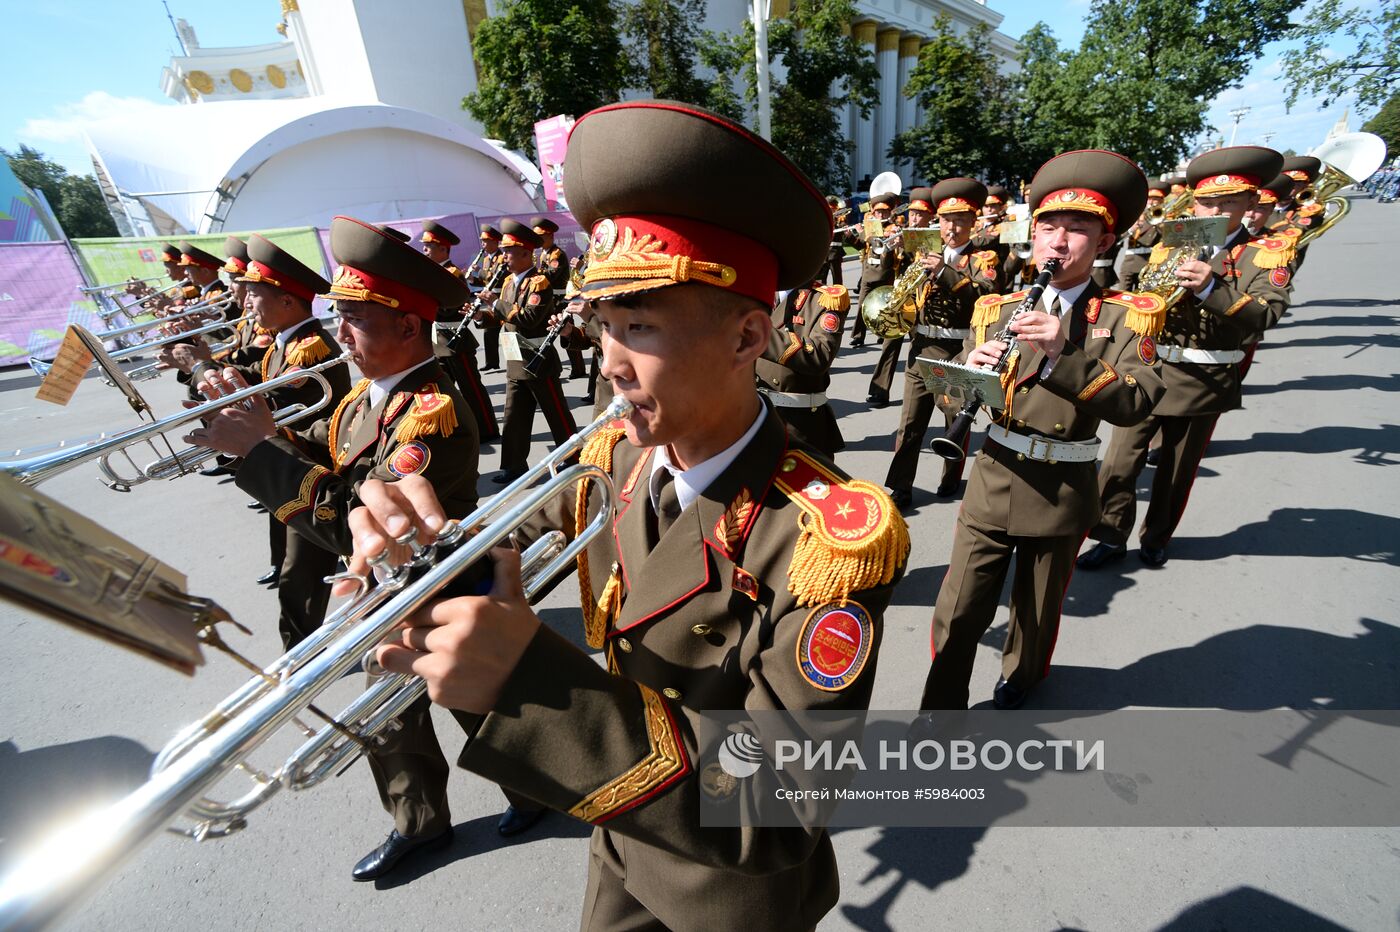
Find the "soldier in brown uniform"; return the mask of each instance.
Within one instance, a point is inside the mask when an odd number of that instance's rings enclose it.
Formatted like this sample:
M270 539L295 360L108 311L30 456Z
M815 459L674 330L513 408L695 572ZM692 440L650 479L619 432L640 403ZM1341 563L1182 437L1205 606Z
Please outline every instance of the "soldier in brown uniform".
M806 287L790 290L777 302L772 313L772 331L767 348L756 362L757 384L788 428L788 435L819 451L832 461L845 444L826 392L830 385L830 368L839 349L846 316L850 308L850 294L840 285L822 285L818 279Z
M614 531L595 538L579 568L586 639L607 655L607 669L540 622L519 594L518 561L500 551L492 596L438 601L379 654L386 668L424 675L435 702L483 717L460 762L467 768L595 826L581 926L586 929L813 929L838 898L839 878L828 833L820 828L701 827L697 816L702 793L725 793L724 772L698 762L695 723L701 709L858 710L868 707L883 614L908 553L907 528L880 489L845 476L785 434L782 422L754 391L753 364L768 344L775 290L810 284L829 243L831 216L819 191L768 144L734 123L684 104L639 100L584 114L572 130L564 176L570 208L593 237L584 298L594 302L604 325L605 371L635 408L622 427L600 432L582 455L610 472L620 497ZM418 482L371 491L354 519L366 542L351 569L382 547L384 522L411 515L421 530L440 526L443 515ZM576 532L575 489L529 530L550 526ZM812 640L839 629L841 648L818 653ZM616 158L618 139L629 143L626 165ZM723 178L726 197L713 196Z
M434 344L439 363L453 380L469 407L476 422L480 442L491 442L499 439L501 435L492 402L477 369L476 352L479 344L468 323L464 321L462 306L440 308L434 327ZM423 253L455 277L465 279L466 272L453 263L450 254L451 248L460 244L460 238L449 229L434 220L424 222L420 240Z
M330 285L318 274L262 236L253 233L248 244L249 262L239 279L248 292L247 307L259 325L275 335L257 363L231 367L247 385L274 379L342 355L340 346L312 314L313 297L326 292ZM312 633L324 620L330 589L324 578L334 572L340 555L286 524L269 510L270 545L278 574L279 630L285 647L289 648ZM322 389L309 378L273 389L267 402L274 411L295 404L310 405L322 399ZM210 359L206 352L183 346L177 360L198 385L227 365ZM342 364L322 373L333 389L320 417L335 411L350 389L348 367ZM310 423L296 423L293 429L309 429Z
M998 417L976 459L956 525L948 572L939 593L932 620L932 661L921 701L922 709L965 709L978 644L992 621L1014 555L1009 626L993 700L997 708L1017 708L1047 672L1058 629L1062 602L1080 542L1099 514L1095 468L1100 420L1124 426L1143 420L1163 393L1152 336L1160 326L1165 303L1157 296L1102 291L1090 278L1092 264L1142 211L1147 182L1134 163L1112 152L1090 150L1062 154L1047 162L1034 177L1029 194L1035 263L1061 260L1038 306L1022 315L1012 329L1021 342L1004 378L1010 404ZM1019 293L979 299L967 348L970 365L995 365L1007 346L988 337L1003 330L1026 295Z
M917 361L922 358L952 359L960 355L969 336L974 303L982 296L995 291L998 257L994 250L977 250L969 238L988 189L972 178L950 178L931 188L915 188L910 194L910 224L924 227L936 215L945 246L941 255L916 257L930 276L912 297L915 315L910 351L905 367L905 384L900 426L895 435L895 447L885 483L895 504L902 509L912 504L912 489L917 471L920 449L938 399L926 386L927 366ZM939 498L953 495L961 479L963 462L945 460L941 479L935 493ZM945 422L950 425L957 412L953 405L944 406Z
M1292 180L1292 189L1285 197L1281 198L1276 208L1277 217L1272 226L1273 232L1296 242L1301 235L1325 220L1326 205L1314 199L1308 204L1299 203L1299 198L1305 195L1322 171L1322 160L1312 156L1293 156L1285 159L1282 172ZM1306 256L1307 245L1296 249L1296 266L1300 268Z
M235 344L225 358L230 365L245 366L260 360L266 348L272 341L271 334L254 320L239 321L235 328ZM240 278L246 270L249 260L247 242L235 236L227 236L224 248L226 259L222 270L229 276L230 286L234 299L234 306L242 312L246 305L247 285Z
M865 237L863 230L859 229L848 233L848 241L861 247L860 260L861 275L859 295L852 301L858 307L860 301L875 287L890 284L905 265L902 253L898 248L890 245L884 237L870 240ZM897 232L897 225L893 223L893 211L899 202L899 195L887 193L870 201L869 215L880 221L887 235ZM865 323L858 312L854 315L852 347L864 346L866 334ZM885 383L885 403L888 403L889 379Z
M1148 419L1115 429L1099 478L1103 515L1089 535L1101 542L1079 558L1078 566L1091 570L1123 557L1136 515L1136 480L1145 463L1150 438L1160 430L1161 444L1147 512L1140 534L1140 557L1149 567L1165 565L1169 542L1183 514L1196 473L1219 415L1240 405L1240 365L1246 345L1279 319L1289 301L1291 274L1288 264L1289 244L1280 238L1253 240L1242 226L1243 213L1256 202L1258 186L1278 175L1283 156L1268 148L1245 146L1213 150L1195 158L1188 167L1188 181L1194 188L1196 216L1229 216L1230 228L1227 244L1206 261L1191 258L1176 267L1176 277L1187 294L1170 309L1161 338L1162 377L1168 389Z
M1168 189L1166 181L1153 181L1149 183L1147 203L1143 213L1133 225L1123 241L1122 280L1126 290L1136 289L1139 275L1145 266L1153 248L1160 239L1160 224L1152 223L1149 214L1155 209L1161 207Z
M481 243L481 250L466 271L466 279L469 285L479 289L485 287L499 268L506 262L505 256L500 249L501 233L493 227L483 226L479 236ZM499 352L500 325L494 318L477 320L482 328L483 372L492 372L500 369Z
M1007 218L1009 192L1003 185L988 185L987 190L987 198L971 238L973 247L979 251L990 250L996 253L999 267L1005 262L1010 251L1010 244L1002 243L1000 238L1003 225Z
M526 471L536 406L542 409L556 446L572 435L577 429L559 383L561 367L557 349L546 339L554 306L553 289L548 279L537 273L532 254L542 240L532 229L510 219L501 220L502 248L510 269L500 293L483 292L481 298L487 305L481 316L497 321L502 327L502 346L507 362L507 389L501 447L501 470L491 481L505 485Z
M556 306L562 306L566 297L570 277L571 265L566 251L554 241L559 226L547 217L537 216L530 220L530 226L541 238L541 244L535 255L536 270L550 281ZM561 333L559 339L568 356L570 363L570 379L584 379L588 377L587 364L582 351L590 345L585 335L576 333L566 336Z
M469 296L464 283L418 252L371 225L337 216L331 224L331 250L340 267L329 291L341 316L338 334L364 376L330 415L287 436L276 433L265 404L222 409L208 426L192 433L191 440L244 457L236 482L297 533L336 554L349 555L353 547L348 516L367 480L419 476L435 490L448 516L463 517L476 506L478 446L474 422L465 403L436 361L430 328L441 306L460 306ZM381 876L412 851L447 844L453 833L445 792L448 765L441 755L425 699L399 718L403 727L367 755L384 805L396 822L386 841L360 861L352 874L359 881ZM234 369L207 375L204 383L215 397L237 388L244 382Z

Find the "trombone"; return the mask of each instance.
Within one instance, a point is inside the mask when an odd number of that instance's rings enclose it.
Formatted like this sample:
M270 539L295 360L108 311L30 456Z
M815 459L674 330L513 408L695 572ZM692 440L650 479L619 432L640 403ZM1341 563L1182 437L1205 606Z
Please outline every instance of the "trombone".
M220 409L308 377L314 380L322 390L322 397L310 405L294 404L274 412L274 423L279 427L321 410L328 404L333 392L322 371L349 361L349 353L310 367L297 370L157 420L80 445L56 448L27 458L0 461L0 472L33 487L92 459L98 459L108 487L118 491L129 491L133 486L157 479L172 478L185 474L214 455L215 451L204 448L190 448L176 453L164 436L167 432L215 413ZM136 467L127 448L146 442L154 451L156 438L163 440L171 453L144 468ZM138 473L132 477L123 477L110 467L110 457L122 454Z
M133 851L183 815L192 818L194 826L171 830L199 840L226 835L245 827L247 815L283 788L305 789L323 780L338 763L359 756L425 688L420 678L385 674L338 718L326 717L313 703L388 637L406 617L437 596L461 572L478 563L544 505L586 479L597 484L604 505L583 531L567 544L561 531L548 533L522 554L522 578L527 598L533 599L611 524L614 494L609 473L593 465L565 465L599 429L629 413L632 404L616 396L602 416L566 441L514 483L462 521L449 523L429 546L414 545L411 559L391 568L387 552L369 561L376 570L393 571L373 590L365 577L355 577L362 587L313 634L249 680L201 720L184 729L157 755L151 779L120 801L50 839L0 881L0 928L37 928L55 920ZM326 726L276 771L266 774L245 764L247 756L289 723L311 732L296 716L305 711L326 719ZM253 780L253 787L241 797L224 803L203 796L234 768L243 768ZM206 627L204 638L218 646L217 635ZM411 533L398 540L402 544L414 543Z
M240 323L253 320L254 315L247 315L233 320L219 320L188 331L164 336L157 339L118 350L110 354L113 361L120 361L142 355L149 351L172 343L189 342L195 337L236 326ZM153 378L163 370L160 363L151 363L125 372L127 379L138 380ZM42 377L47 376L53 365L53 360L47 361L31 356L28 361L32 370ZM212 353L222 352L231 346L231 340L210 347ZM210 307L201 309L201 313L207 313L216 308ZM91 368L100 370L95 360Z

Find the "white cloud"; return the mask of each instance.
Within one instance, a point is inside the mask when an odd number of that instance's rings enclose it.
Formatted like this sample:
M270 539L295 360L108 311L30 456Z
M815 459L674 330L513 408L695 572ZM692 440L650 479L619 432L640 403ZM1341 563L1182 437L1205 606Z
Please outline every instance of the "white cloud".
M157 116L174 105L162 105L145 98L135 97L117 97L104 91L89 92L78 102L60 105L49 116L27 119L16 132L16 138L29 143L68 143L81 142L84 126L90 123L113 118L140 120Z
M1210 139L1223 138L1228 145L1233 127L1232 110L1248 107L1250 111L1241 120L1236 138L1236 144L1263 144L1264 134L1273 134L1268 144L1274 148L1305 152L1320 144L1328 132L1353 101L1348 97L1323 109L1320 96L1301 97L1290 110L1285 103L1288 88L1276 57L1266 64L1261 62L1242 86L1224 91L1210 103L1206 121L1216 128ZM1352 130L1357 129L1362 121L1353 108L1350 117Z

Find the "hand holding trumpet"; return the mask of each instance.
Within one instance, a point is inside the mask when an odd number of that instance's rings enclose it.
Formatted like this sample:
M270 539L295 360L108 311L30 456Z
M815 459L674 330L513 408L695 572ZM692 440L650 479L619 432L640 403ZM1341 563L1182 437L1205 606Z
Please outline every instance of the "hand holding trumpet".
M231 456L244 457L259 443L276 435L277 430L272 413L263 395L257 395L230 406L222 408L208 417L203 427L193 430L184 438L187 442L219 451ZM211 371L199 382L198 388L206 398L213 400L230 395L249 386L237 369L229 367L217 372ZM198 403L186 401L185 407L196 407Z

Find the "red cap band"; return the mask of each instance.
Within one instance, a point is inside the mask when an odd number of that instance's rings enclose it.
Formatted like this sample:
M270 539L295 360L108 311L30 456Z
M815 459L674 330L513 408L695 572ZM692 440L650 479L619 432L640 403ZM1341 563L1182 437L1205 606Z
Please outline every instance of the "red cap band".
M1045 196L1033 214L1033 218L1037 218L1043 214L1065 210L1085 212L1098 216L1105 221L1107 227L1110 231L1115 228L1117 220L1115 207L1111 201L1101 193L1085 188L1067 188L1052 192Z
M294 296L309 302L315 298L314 290L267 265L256 260L250 260L248 267L242 276L244 281L266 283L281 289Z
M394 280L382 277L376 277L365 271L342 265L338 270L328 295L332 298L375 302L399 311L416 315L430 321L435 321L439 306L432 297Z

